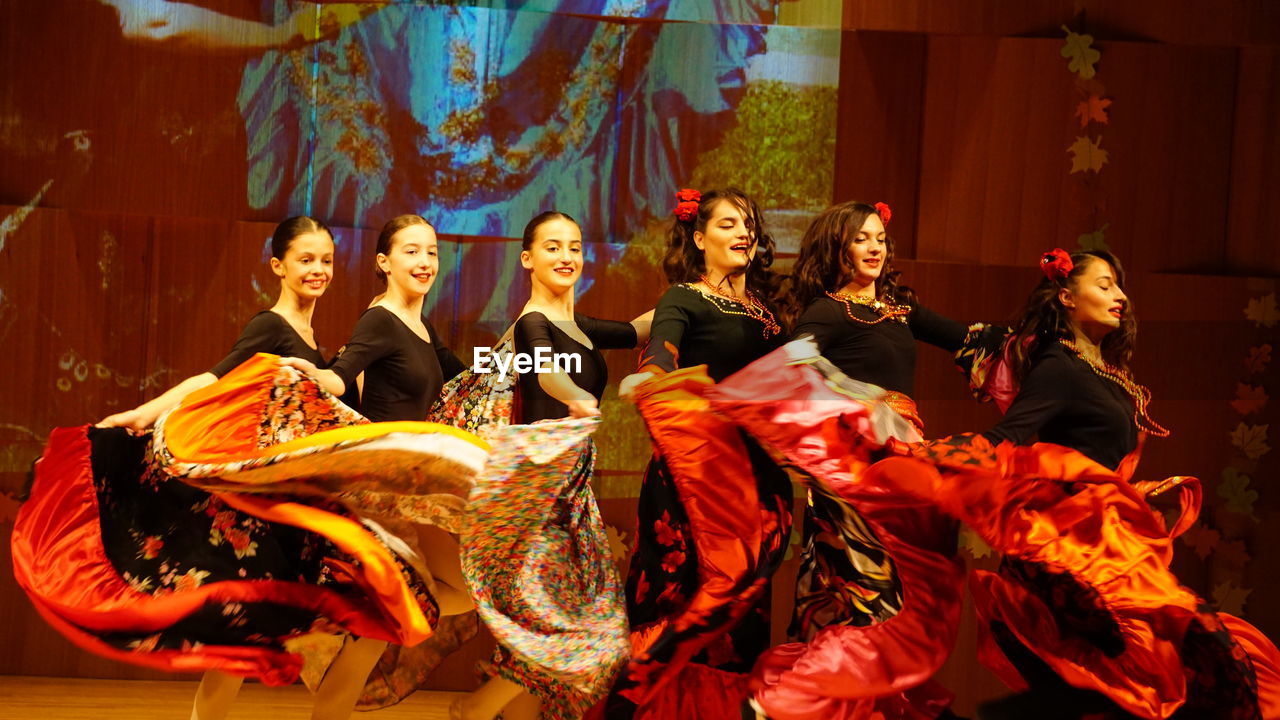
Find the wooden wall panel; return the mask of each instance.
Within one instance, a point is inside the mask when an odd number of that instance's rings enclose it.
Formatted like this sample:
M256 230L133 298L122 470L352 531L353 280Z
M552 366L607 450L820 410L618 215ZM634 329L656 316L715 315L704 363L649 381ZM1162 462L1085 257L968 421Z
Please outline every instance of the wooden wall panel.
M883 201L895 209L892 232L898 243L894 251L901 257L914 257L918 202L918 171L920 160L920 135L927 41L925 36L901 33L845 32L842 37L833 203L855 200L872 203Z
M842 25L845 29L914 32L942 35L1059 36L1062 23L1093 33L1100 38L1145 40L1186 45L1215 45L1224 46L1280 43L1280 5L1268 0L1112 0L953 0L945 3L931 0L845 0Z
M1069 211L1068 146L1071 140L1072 77L1063 64L1054 41L971 37L930 37L923 128L917 258L923 260L1017 265L1052 244L1065 244L1064 217Z
M1222 272L1230 164L1232 85L1221 80L1235 75L1235 50L1173 47L1130 43L1107 43L1098 77L1106 96L1115 98L1108 125L1092 124L1082 131L1072 113L1083 96L1058 52L1058 41L975 37L930 38L920 178L919 234L916 257L923 260L1018 264L1052 246L1075 247L1078 236L1108 224L1107 241L1128 265L1145 270ZM1100 172L1072 173L1070 146L1080 136L1098 139L1109 157ZM1192 97L1197 111L1187 111L1186 104Z
M1244 48L1239 51L1239 70L1234 100L1235 118L1231 156L1230 196L1226 250L1228 270L1240 273L1266 273L1280 276L1280 133L1276 132L1280 116L1280 48Z
M1068 235L1074 244L1075 235L1109 222L1107 240L1128 267L1149 271L1220 273L1223 269L1231 158L1233 83L1236 67L1236 50L1217 48L1192 48L1130 43L1107 43L1100 48L1103 54L1097 79L1105 83L1107 96L1114 98L1107 127L1089 126L1090 136L1102 136L1101 148L1109 150L1109 161L1092 181L1099 186L1085 195L1086 205L1091 194L1103 208L1092 221L1084 216Z

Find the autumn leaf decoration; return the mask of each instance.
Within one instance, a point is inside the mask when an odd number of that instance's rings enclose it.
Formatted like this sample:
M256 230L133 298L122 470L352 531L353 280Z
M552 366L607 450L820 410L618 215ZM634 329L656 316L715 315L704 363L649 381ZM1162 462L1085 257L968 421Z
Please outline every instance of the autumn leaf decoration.
M1197 524L1188 529L1181 537L1184 544L1189 545L1201 559L1206 559L1210 553L1216 549L1221 539L1219 531L1201 524Z
M1109 223L1105 223L1103 226L1089 233L1084 233L1077 237L1077 245L1083 250L1094 250L1109 251L1110 248L1106 241L1105 236L1106 232L1109 227Z
M1260 412L1266 405L1269 400L1269 396L1264 387L1241 383L1237 383L1236 398L1230 404L1233 409L1242 416L1246 416Z
M1254 503L1258 498L1258 493L1250 488L1251 478L1232 467L1228 467L1222 473L1221 477L1222 481L1217 490L1217 494L1226 501L1227 508L1233 512L1252 517L1254 510Z
M1270 451L1270 446L1266 443L1270 425L1251 425L1241 422L1230 436L1233 445L1251 460L1257 460Z
M1096 75L1096 70L1094 66L1100 59L1100 52L1092 47L1093 36L1074 33L1064 25L1060 28L1067 33L1066 41L1060 52L1061 56L1069 60L1068 69L1076 74L1082 79L1088 80Z
M1078 136L1075 141L1067 150L1073 154L1071 174L1088 171L1098 172L1108 160L1108 152L1100 148L1101 137L1093 140L1086 136Z
M1090 121L1102 124L1108 124L1107 108L1113 103L1110 99L1102 98L1095 94L1090 94L1087 99L1078 103L1075 115L1079 119L1081 128L1086 127Z
M1280 321L1280 310L1277 306L1277 299L1275 293L1269 293L1268 295L1257 298L1249 299L1245 311L1245 317L1260 327L1272 328Z
M1218 610L1238 616L1243 614L1243 609L1248 598L1253 590L1240 587L1230 579L1216 585L1213 594L1214 604Z
M1251 348L1245 360L1245 365L1250 375L1262 374L1271 361L1272 346L1269 344L1263 344Z

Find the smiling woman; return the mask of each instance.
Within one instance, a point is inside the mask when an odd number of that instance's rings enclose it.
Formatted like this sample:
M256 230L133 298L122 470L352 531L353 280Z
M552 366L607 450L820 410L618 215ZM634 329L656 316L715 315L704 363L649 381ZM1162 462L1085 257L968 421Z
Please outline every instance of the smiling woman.
M441 341L435 330L422 316L423 303L439 272L438 243L434 228L422 216L402 214L385 224L378 237L375 273L387 286L387 292L362 315L346 345L331 369L321 370L303 360L291 359L288 363L312 375L330 391L339 396L346 394L361 373L366 375L359 400L360 412L371 421L423 420L445 383L466 367Z

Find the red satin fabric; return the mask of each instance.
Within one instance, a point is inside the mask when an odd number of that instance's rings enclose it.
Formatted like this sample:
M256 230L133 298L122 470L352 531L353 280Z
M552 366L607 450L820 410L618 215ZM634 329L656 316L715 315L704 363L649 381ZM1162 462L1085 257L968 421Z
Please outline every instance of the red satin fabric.
M1061 573L1067 573L1096 593L1100 606L1115 620L1124 639L1123 652L1112 657L1090 642L1059 627L1050 608L1023 584L1002 574L976 571L970 586L983 627L997 619L1070 685L1102 692L1132 715L1156 720L1170 717L1187 699L1186 677L1180 652L1187 629L1202 611L1200 599L1181 585L1169 569L1173 538L1194 521L1199 504L1198 482L1186 477L1148 486L1181 485L1183 516L1170 533L1161 516L1149 508L1142 493L1122 476L1065 447L1044 444L1018 448L1006 442L994 448L979 434L899 449L917 456L886 459L869 467L867 476L938 504L941 509L968 525L997 552ZM1275 672L1280 654L1268 640L1245 622L1230 618L1230 632L1255 660L1265 718L1280 716ZM1025 684L988 637L980 649L980 657L1014 688ZM1120 466L1126 476L1137 463L1126 461Z
M698 563L698 587L682 612L657 625L632 631L634 657L626 675L636 685L620 692L640 707L637 717L737 718L745 696L745 677L688 662L735 624L763 597L768 577L750 580L774 556L780 557L790 518L789 507L767 507L757 488L745 443L736 428L711 413L705 395L714 385L702 366L665 373L642 384L636 391L637 402L658 453L665 459L689 519ZM686 634L660 663L651 658L649 650L673 633ZM695 708L702 707L696 715L672 714Z
M195 671L214 669L259 678L272 685L295 682L302 661L295 656L266 649L205 645L196 650L158 650L147 652L125 652L101 642L93 635L110 632L153 632L179 621L213 599L223 602L278 601L325 615L358 635L398 642L402 636L396 624L377 610L320 587L284 581L228 581L202 586L187 592L156 596L136 591L115 572L102 544L98 507L90 463L90 447L86 427L54 429L41 461L31 500L21 506L11 539L15 577L43 617L78 646L107 657L167 671Z
M815 368L790 364L781 350L752 364L716 387L709 395L716 410L730 418L764 445L828 488L860 514L893 559L904 594L902 611L886 621L863 627L832 625L822 629L809 644L790 644L772 648L758 662L751 681L755 699L775 720L857 720L881 717L932 720L949 704L952 695L929 680L949 655L959 623L963 567L955 554L955 527L934 506L862 472L873 450L879 449L870 411L879 398L858 399L833 390ZM914 417L914 409L898 394L896 403Z

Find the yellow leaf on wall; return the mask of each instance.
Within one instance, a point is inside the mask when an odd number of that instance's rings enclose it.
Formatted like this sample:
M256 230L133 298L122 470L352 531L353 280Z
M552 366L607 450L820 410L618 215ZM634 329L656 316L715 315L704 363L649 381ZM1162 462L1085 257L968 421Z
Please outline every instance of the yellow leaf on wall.
M1271 293L1265 296L1249 300L1245 310L1245 317L1260 327L1274 327L1280 320L1280 310L1277 306L1277 301L1275 293Z
M1079 136L1076 140L1067 150L1073 154L1071 173L1090 171L1098 172L1108 160L1108 151L1100 149L1100 137L1095 141L1086 136Z
M1064 25L1060 28L1067 33L1065 42L1060 51L1061 56L1069 60L1068 69L1083 79L1091 79L1096 73L1095 65L1100 59L1100 52L1092 47L1093 37L1087 34L1078 34L1073 32Z
M1266 441L1270 425L1259 425L1251 426L1241 422L1230 435L1232 444L1251 460L1256 460L1269 452L1270 448Z

